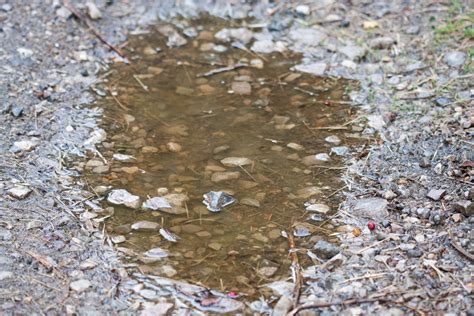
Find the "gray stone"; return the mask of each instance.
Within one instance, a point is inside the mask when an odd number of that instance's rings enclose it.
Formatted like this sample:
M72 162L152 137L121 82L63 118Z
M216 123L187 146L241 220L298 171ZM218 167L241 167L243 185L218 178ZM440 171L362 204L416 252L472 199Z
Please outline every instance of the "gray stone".
M315 63L304 64L300 64L293 67L293 70L312 74L316 76L323 76L327 68L327 64L323 62L313 62Z
M331 149L331 153L333 153L337 155L338 156L344 156L348 154L349 152L349 148L346 146L339 146L335 147L332 147Z
M326 142L331 144L338 145L341 143L341 139L337 136L336 135L332 135L325 138L325 140Z
M158 223L149 221L140 221L131 225L131 229L134 230L156 230L161 226Z
M123 189L117 189L111 191L108 196L107 199L108 202L117 205L122 205L135 209L139 207L140 205L140 200L139 196L133 195L131 194L127 191Z
M13 272L7 271L0 271L0 281L3 281L13 278L14 275Z
M369 47L371 47L373 49L387 49L391 47L391 46L395 44L395 40L390 37L378 37L380 38L376 38L369 41Z
M473 214L474 210L474 203L470 202L472 201L464 200L463 200L453 203L452 208L453 206L454 211L461 213L467 217L469 217Z
M36 141L28 140L21 140L23 141L18 141L14 142L13 146L12 151L29 151L33 149L37 146L37 142Z
M147 209L155 210L171 208L172 207L171 205L166 198L162 197L154 197L147 200L143 203L142 208Z
M437 201L439 200L445 195L446 191L447 190L439 189L432 189L428 192L427 197L435 201Z
M102 15L100 11L97 7L94 2L87 2L86 5L88 12L89 17L93 20L96 20L102 18Z
M391 200L397 197L397 194L391 190L387 190L384 194L384 198L388 200Z
M339 52L347 56L349 59L354 60L358 60L364 57L366 53L366 49L360 46L352 45L348 45L350 46L346 46L339 49Z
M272 316L283 316L287 315L291 308L292 308L293 302L291 299L286 296L281 296L274 308L272 312Z
M139 295L146 299L150 300L154 300L158 298L156 291L155 291L148 289L144 289L139 292Z
M335 256L340 253L340 248L337 246L331 243L327 242L323 240L319 240L315 245L314 248L313 248L318 256L325 259L329 259Z
M278 51L275 44L272 40L264 39L266 40L261 40L255 41L251 47L251 50L257 53L271 53L277 51Z
M331 160L330 156L326 153L320 153L315 155L315 160L318 161L323 162L327 162Z
M23 199L27 197L31 192L32 190L29 188L25 186L24 186L19 185L15 186L9 190L8 189L8 194L18 199Z
M458 51L450 51L444 55L443 60L448 66L453 67L459 67L463 65L465 61L466 56L464 52Z
M218 182L232 180L238 179L240 177L240 173L238 172L214 172L211 177L211 181L216 182Z
M79 293L86 291L87 289L91 287L91 282L85 279L81 279L81 280L74 281L70 283L70 286L71 290L72 290Z
M361 217L366 218L375 219L383 217L387 215L387 209L388 201L382 198L372 197L374 198L369 198L357 200L352 202L350 208L353 214Z
M292 29L289 33L289 38L295 42L300 43L306 46L316 46L318 45L327 38L327 34L314 28L307 27L309 28L298 28Z
M314 212L322 214L325 214L330 211L330 207L328 205L324 204L306 204L305 202L306 209L307 211Z
M157 247L149 250L144 253L145 256L151 258L163 258L168 257L168 252L164 249Z
M238 167L248 165L252 165L253 163L253 161L248 158L242 157L229 157L222 159L221 162L224 166L231 167Z

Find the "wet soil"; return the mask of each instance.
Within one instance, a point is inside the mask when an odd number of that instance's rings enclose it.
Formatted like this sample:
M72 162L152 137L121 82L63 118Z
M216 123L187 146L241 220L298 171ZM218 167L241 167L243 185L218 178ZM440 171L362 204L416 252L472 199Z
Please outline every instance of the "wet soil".
M108 171L89 169L84 176L90 186L106 185L116 189L124 189L145 199L174 193L186 196L185 205L169 214L165 211L135 210L120 206L114 206L114 214L106 225L112 238L124 228L141 221L159 223L158 228L143 230L133 230L125 235L126 241L118 247L126 247L129 261L138 263L142 272L173 277L224 290L237 290L251 295L263 281L286 279L289 267L288 244L280 232L295 230L295 235L304 234L298 241L299 246L311 248L310 244L320 239L328 239L335 228L327 216L335 212L340 202L330 194L342 186L340 179L340 158L331 151L331 144L324 140L329 136L337 136L347 145L343 132L347 126L337 130L318 129L329 126L342 126L349 118L346 93L351 82L291 72L290 68L299 62L298 55L268 55L260 57L227 45L216 46L205 37L221 25L214 19L204 19L196 21L196 28L202 31L184 47L166 48L166 39L153 28L149 35L131 37L130 44L132 65L117 63L110 68L106 82L96 86L97 91L109 91L109 95L94 104L104 109L103 127L107 132L107 142L99 150L107 161ZM239 201L217 213L210 212L202 202L204 194L210 191L224 191ZM170 253L167 259L156 260L143 258L142 252L158 247ZM334 211L323 214L306 211L304 203L326 204ZM233 166L220 162L229 157L243 157L249 160L249 164ZM179 242L171 242L159 235L160 226L180 237ZM232 70L210 75L206 72L230 65L245 65ZM118 153L133 156L130 162L115 161L113 155ZM317 161L315 154L331 154L329 161Z

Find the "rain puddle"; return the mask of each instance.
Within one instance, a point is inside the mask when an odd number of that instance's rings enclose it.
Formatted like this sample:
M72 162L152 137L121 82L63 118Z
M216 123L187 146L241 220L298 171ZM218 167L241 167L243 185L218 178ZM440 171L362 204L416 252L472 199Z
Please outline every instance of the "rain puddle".
M212 35L222 28L201 20L194 32L188 30L187 44L170 49L166 45L180 40L169 31L163 30L133 37L128 46L134 49L128 53L132 65L117 63L109 70L107 79L95 88L99 94L108 91L96 104L104 109L103 127L107 132L107 139L98 150L104 159L98 156L86 162L84 176L91 188L109 198L103 202L114 214L105 222L108 234L130 263L136 263L142 272L180 279L219 289L254 295L260 285L276 280L286 280L290 275L287 238L282 237L282 231L294 231L297 248L310 249L320 239L336 241L330 234L336 231L329 218L338 206L337 193L343 185L339 179L341 157L349 148L344 129L326 129L333 126L341 126L350 119L345 92L348 82L289 71L291 67L300 62L299 57L290 54L258 55L213 39ZM112 191L122 189L140 198L139 204L132 196L129 206L119 205L122 191ZM309 263L310 257L302 253L300 260Z

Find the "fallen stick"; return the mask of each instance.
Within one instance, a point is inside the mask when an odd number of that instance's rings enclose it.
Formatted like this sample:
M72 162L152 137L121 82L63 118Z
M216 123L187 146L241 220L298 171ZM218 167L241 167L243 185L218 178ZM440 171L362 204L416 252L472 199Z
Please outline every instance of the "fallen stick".
M68 0L64 0L63 3L64 7L68 9L76 18L83 22L96 37L104 44L114 51L119 55L124 58L125 58L125 56L123 52L118 48L108 42L95 28L86 16L85 16L71 4Z
M427 313L423 311L412 308L402 303L401 303L383 298L372 298L370 299L350 299L342 301L330 302L326 302L310 304L302 305L290 311L286 316L293 316L303 310L315 308L319 308L328 307L339 305L345 305L358 304L378 302L385 303L390 303L402 306L411 310L417 314L421 316L427 315Z
M453 237L451 232L449 232L450 242L454 249L458 251L461 254L467 258L471 261L474 261L474 256L470 254L470 253L463 249L462 246L461 246L454 241Z
M211 70L205 73L201 73L196 75L198 77L206 77L213 76L213 75L225 72L234 70L240 68L249 66L247 64L243 63L237 63L237 64L229 66L219 68Z
M293 294L293 308L295 308L298 304L299 299L301 290L302 282L302 278L301 269L297 255L295 242L293 236L293 231L291 230L286 233L288 242L289 249L289 253L292 261L291 267L292 277L294 285Z

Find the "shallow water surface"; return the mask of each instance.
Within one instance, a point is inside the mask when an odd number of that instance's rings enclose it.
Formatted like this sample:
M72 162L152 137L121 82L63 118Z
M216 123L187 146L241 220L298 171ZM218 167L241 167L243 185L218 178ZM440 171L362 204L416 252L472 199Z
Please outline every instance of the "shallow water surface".
M290 273L287 241L280 233L292 229L309 236L296 237L297 248L311 248L318 239L329 239L334 229L327 214L305 211L305 202L326 204L334 211L338 204L334 192L342 186L339 176L340 157L331 152L331 147L348 145L343 129L332 130L324 128L343 125L349 118L344 93L349 83L334 79L323 79L289 70L300 61L297 55L285 54L260 56L212 39L212 33L219 31L204 21L197 37L189 38L186 45L176 48L166 48L167 39L157 32L134 37L128 46L134 49L129 54L132 64L113 64L109 77L97 87L109 93L97 103L104 111L103 127L108 133L107 140L99 150L108 162L108 168L86 168L86 178L91 187L108 184L114 189L124 189L144 200L148 198L173 194L183 200L181 207L174 208L173 213L114 206L114 215L106 224L110 236L124 235L125 242L115 244L132 263L137 263L143 272L182 279L225 290L235 290L252 296L262 283L287 279ZM203 203L203 194L210 191L225 191L238 201L217 213L210 212ZM159 223L158 227L147 231L130 230L130 225L143 220ZM145 257L143 253L158 246L169 255L160 259ZM229 157L243 157L251 162L233 167L221 160ZM159 233L161 226L180 237L177 242L170 242ZM204 74L215 69L241 63L242 67L214 74ZM136 157L129 162L115 161L111 156L118 153ZM313 159L319 153L331 154L329 163ZM336 135L343 141L338 145L328 143L324 138ZM300 257L303 263L310 259L302 252ZM316 215L320 220L311 220L310 215Z

